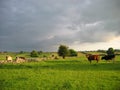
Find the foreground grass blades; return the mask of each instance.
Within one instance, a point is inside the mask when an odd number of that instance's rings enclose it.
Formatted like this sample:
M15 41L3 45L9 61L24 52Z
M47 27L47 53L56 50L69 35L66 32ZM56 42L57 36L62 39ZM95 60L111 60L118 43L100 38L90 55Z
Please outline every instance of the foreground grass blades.
M102 61L99 63L98 64L94 62L91 64L88 62L84 60L79 60L75 59L77 60L67 60L49 61L36 62L17 64L4 64L0 65L0 90L119 90L120 88L120 62L118 59L115 63L109 62L111 63L107 63L103 61Z

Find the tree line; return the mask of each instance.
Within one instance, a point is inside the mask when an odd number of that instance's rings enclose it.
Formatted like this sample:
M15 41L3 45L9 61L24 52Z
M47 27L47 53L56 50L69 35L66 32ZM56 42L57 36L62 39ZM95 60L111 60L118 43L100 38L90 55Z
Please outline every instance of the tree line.
M77 56L77 51L76 51L73 49L69 49L69 47L65 45L60 45L58 49L58 52L57 52L59 56L63 57L64 58L67 56L71 56L72 57ZM31 57L38 57L40 53L41 54L44 52L40 51L39 52L35 50L33 50L30 54Z
M63 59L67 56L69 56L73 57L78 55L77 51L73 50L75 49L70 49L68 46L64 45L60 45L58 48L58 52L57 50L58 55L62 57ZM109 50L97 50L97 52L100 52L108 54L106 55L112 55L116 53L114 52L120 52L120 49L114 49L111 47L109 48L107 49ZM39 57L39 55L43 53L43 51L39 51L33 50L30 52L30 56L33 57ZM25 53L27 52L22 51L18 52L21 54ZM4 53L8 53L6 52L8 51L4 52ZM91 52L91 51L90 50L90 52Z

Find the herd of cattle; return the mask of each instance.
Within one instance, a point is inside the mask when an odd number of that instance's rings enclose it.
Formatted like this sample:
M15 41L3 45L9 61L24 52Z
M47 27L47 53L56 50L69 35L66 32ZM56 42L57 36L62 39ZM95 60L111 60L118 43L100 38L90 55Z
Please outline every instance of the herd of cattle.
M91 63L92 60L96 60L97 62L98 63L100 59L100 55L98 55L86 54L86 56L89 62ZM105 61L113 60L113 63L115 59L115 55L104 55L106 56L102 56L101 59L102 60L107 60Z
M53 55L50 57L45 57L45 56L42 58L30 58L20 57L16 57L15 60L11 57L13 56L7 55L6 58L6 60L0 60L0 64L9 63L17 63L30 62L34 62L47 60L52 59L50 60L57 59L58 59L58 57L54 55Z
M25 57L16 57L14 61L11 56L6 56L6 60L0 60L0 64L2 64L2 63L23 63L23 62L29 62L29 61L41 61L41 60L47 60L44 58L40 60L40 59L37 60L37 59L29 59L28 58L26 59ZM99 55L86 54L86 57L90 63L94 60L97 61L98 64L99 60L106 60L106 61L113 60L114 63L114 60L115 60L115 55L104 55L104 56L102 56L102 57ZM56 59L56 57L54 59ZM53 56L52 57L53 57ZM101 58L100 57L101 57ZM58 59L58 58L57 58Z

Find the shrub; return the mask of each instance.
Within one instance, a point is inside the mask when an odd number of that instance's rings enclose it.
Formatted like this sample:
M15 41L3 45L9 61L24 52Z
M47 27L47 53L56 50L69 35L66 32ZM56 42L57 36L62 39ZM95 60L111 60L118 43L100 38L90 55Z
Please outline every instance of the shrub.
M42 54L44 52L42 51L38 51L38 54Z
M34 50L30 53L31 58L32 57L38 57L38 52Z
M71 49L69 49L69 56L77 56L77 52L75 50Z

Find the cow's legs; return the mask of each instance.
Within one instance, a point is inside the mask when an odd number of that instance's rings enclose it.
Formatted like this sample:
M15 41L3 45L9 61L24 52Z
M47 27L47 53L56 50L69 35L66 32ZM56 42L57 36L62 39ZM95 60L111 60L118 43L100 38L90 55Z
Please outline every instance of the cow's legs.
M91 60L89 60L90 62L91 65Z
M98 60L96 60L97 62L98 64Z

